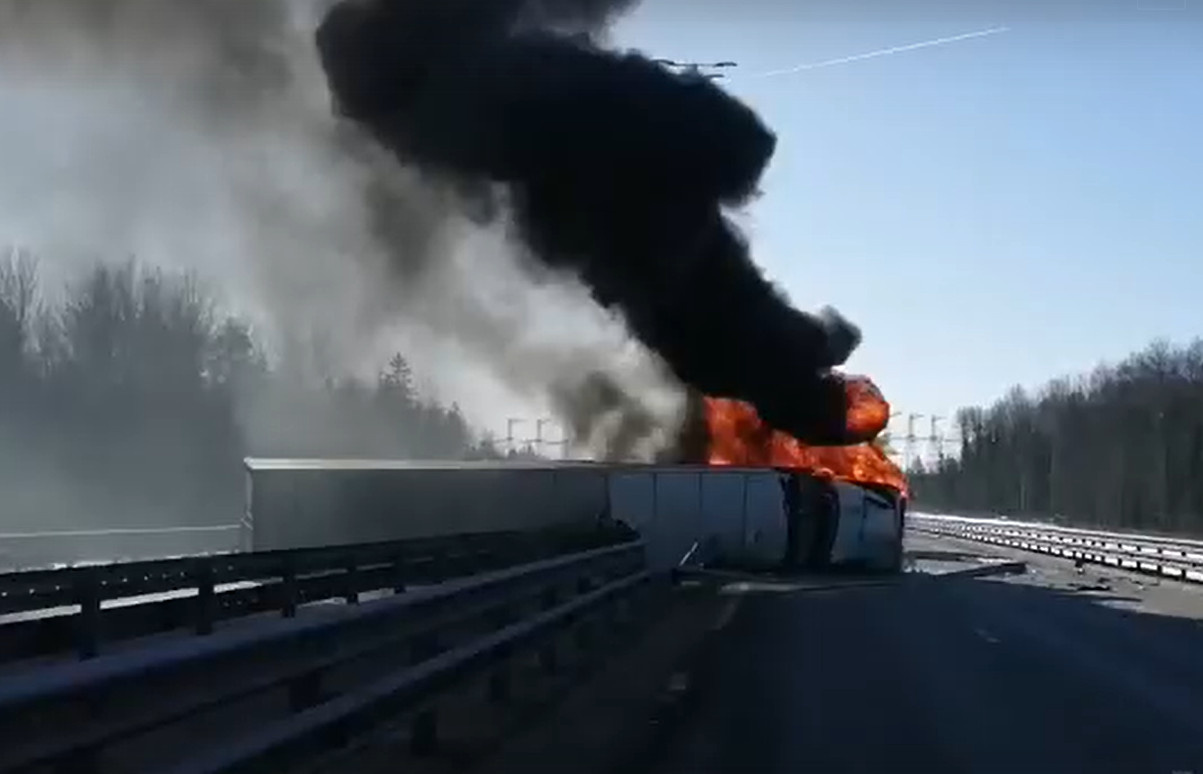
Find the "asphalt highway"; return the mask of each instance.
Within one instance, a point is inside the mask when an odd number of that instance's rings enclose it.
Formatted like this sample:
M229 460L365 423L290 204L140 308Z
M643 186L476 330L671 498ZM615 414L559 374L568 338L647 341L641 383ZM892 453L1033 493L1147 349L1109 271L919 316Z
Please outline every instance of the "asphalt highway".
M780 589L743 592L723 622L709 655L691 676L697 690L686 722L652 770L661 774L890 772L993 774L1150 774L1203 773L1203 590L1135 578L1111 569L1078 569L1070 562L916 536L909 545L916 571L894 586L827 591ZM982 551L1030 561L1028 574L1004 578L955 579L930 575Z

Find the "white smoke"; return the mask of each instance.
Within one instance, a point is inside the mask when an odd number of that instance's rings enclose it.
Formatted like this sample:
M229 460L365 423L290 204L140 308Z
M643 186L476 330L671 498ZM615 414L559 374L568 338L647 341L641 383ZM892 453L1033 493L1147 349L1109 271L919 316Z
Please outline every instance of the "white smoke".
M152 265L195 271L222 289L225 303L254 319L276 342L285 332L318 330L328 338L343 370L363 373L378 366L389 351L404 351L437 399L457 402L477 427L496 427L507 416L593 410L556 399L600 371L667 433L682 410L678 387L617 323L599 310L578 284L547 276L533 278L502 226L477 226L454 206L455 197L381 158L382 153L336 124L310 34L325 3L320 0L0 0L0 207L0 243L19 244L38 253L50 280L70 277L82 261L133 256ZM645 457L663 439L652 432L620 453ZM591 440L595 451L614 447L603 437Z

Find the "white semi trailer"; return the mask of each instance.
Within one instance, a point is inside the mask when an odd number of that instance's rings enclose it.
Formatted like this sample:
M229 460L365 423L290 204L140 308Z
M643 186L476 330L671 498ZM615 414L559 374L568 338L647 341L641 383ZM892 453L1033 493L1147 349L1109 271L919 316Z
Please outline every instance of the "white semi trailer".
M651 562L659 568L670 568L685 559L758 568L814 568L858 566L866 569L896 571L901 565L905 499L892 490L871 488L776 469L679 465L621 465L586 463L443 462L247 459L247 523L253 550L281 549L494 531L568 527L593 528L601 521L622 521L646 539Z

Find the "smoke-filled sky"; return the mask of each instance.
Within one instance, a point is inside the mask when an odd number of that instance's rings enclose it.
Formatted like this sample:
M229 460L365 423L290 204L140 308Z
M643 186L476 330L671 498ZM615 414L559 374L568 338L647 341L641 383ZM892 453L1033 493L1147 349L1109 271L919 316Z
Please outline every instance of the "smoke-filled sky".
M0 133L0 243L18 244L35 252L51 285L99 257L120 261L131 254L148 263L198 271L238 311L253 315L270 338L317 329L342 367L361 371L381 366L395 348L406 354L431 398L459 403L473 424L491 428L509 416L542 416L555 408L562 417L609 436L630 437L624 418L640 426L666 427L680 411L680 391L649 356L632 347L624 327L593 305L573 279L527 270L524 251L499 220L485 223L446 182L400 166L377 145L335 116L312 36L326 2L206 0L0 0L0 101L6 115ZM606 375L603 405L579 405L601 373ZM604 437L592 449L608 454Z
M617 42L681 61L737 60L727 86L757 109L779 134L778 151L764 181L765 197L752 205L751 229L756 257L803 307L832 302L863 328L864 340L848 367L875 376L895 410L947 414L960 405L993 401L1014 383L1035 386L1056 375L1090 370L1099 359L1118 359L1160 335L1183 341L1203 334L1198 288L1203 272L1203 87L1203 6L1195 0L966 0L960 3L871 0L745 0L741 2L650 0L617 28ZM738 77L1002 26L1006 33L770 78Z
M679 384L695 393L750 402L765 421L807 443L849 443L867 439L847 421L848 396L833 367L842 365L860 340L859 331L831 308L813 315L795 308L750 258L748 241L727 215L754 197L777 140L754 112L706 79L672 72L641 54L606 48L608 21L632 5L628 0L499 0L483 5L473 0L342 2L325 17L315 36L337 111L399 163L456 192L462 207L492 214L534 272L578 278L598 306L614 315ZM553 394L572 396L558 411L579 428L594 425L603 406L616 400L630 420L622 436L643 436L646 395L603 363L590 374L556 374ZM416 262L408 239L383 238L388 264L409 273ZM606 457L625 458L618 443ZM607 384L588 399L590 385ZM391 222L391 207L380 218Z
M614 42L680 60L737 59L728 87L759 111L778 136L776 153L748 218L753 255L804 309L833 304L862 327L866 339L848 366L876 378L897 410L947 414L960 403L989 401L1015 382L1030 384L1124 354L1160 334L1182 339L1201 333L1194 293L1200 263L1203 150L1196 139L1203 110L1203 14L1193 0L1102 0L1036 4L1033 0L981 0L952 4L761 0L646 0L615 30ZM86 12L66 26L51 9L35 28L0 21L0 242L18 241L43 250L51 274L99 250L203 269L219 278L234 303L291 323L337 326L355 359L371 363L394 345L409 347L418 368L478 423L503 432L505 416L542 413L547 402L523 387L617 363L633 391L655 394L663 380L624 340L623 330L580 303L584 293L555 284L531 290L506 267L519 257L500 234L446 218L438 191L400 180L407 205L391 209L410 244L439 244L453 258L419 282L388 275L368 236L380 234L372 203L391 195L330 136L328 96L307 35L317 15L273 0L40 0L34 4L0 0L0 7L134 9L144 23L115 26L103 11ZM1000 26L1003 34L769 78L738 77ZM204 45L213 17L238 8L238 34ZM324 258L335 253L357 254L356 273ZM400 302L410 305L410 324L392 325Z

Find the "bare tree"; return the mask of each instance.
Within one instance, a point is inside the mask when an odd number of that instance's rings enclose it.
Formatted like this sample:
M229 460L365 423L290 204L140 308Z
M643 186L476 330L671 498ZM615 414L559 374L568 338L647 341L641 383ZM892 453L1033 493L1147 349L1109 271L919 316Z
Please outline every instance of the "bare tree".
M959 511L1009 513L1081 523L1172 532L1203 533L1203 339L1183 348L1158 340L1114 366L1101 366L1088 376L1055 380L1033 397L1016 390L990 408L965 408L957 415L963 440L959 455L913 478L917 501L929 507Z
M0 399L6 404L0 418L0 488L6 493L2 527L20 529L86 524L113 526L228 523L236 519L242 505L241 459L248 454L462 458L474 447L472 433L459 411L418 395L409 364L401 353L393 357L376 381L364 383L335 372L323 339L312 335L300 348L300 366L286 358L273 366L245 321L218 313L211 297L193 275L166 273L134 262L96 265L70 285L63 300L52 307L39 307L36 262L25 253L12 253L0 265Z
M26 366L27 349L30 345L37 298L37 276L36 261L29 252L14 248L0 263L0 379L15 377Z

